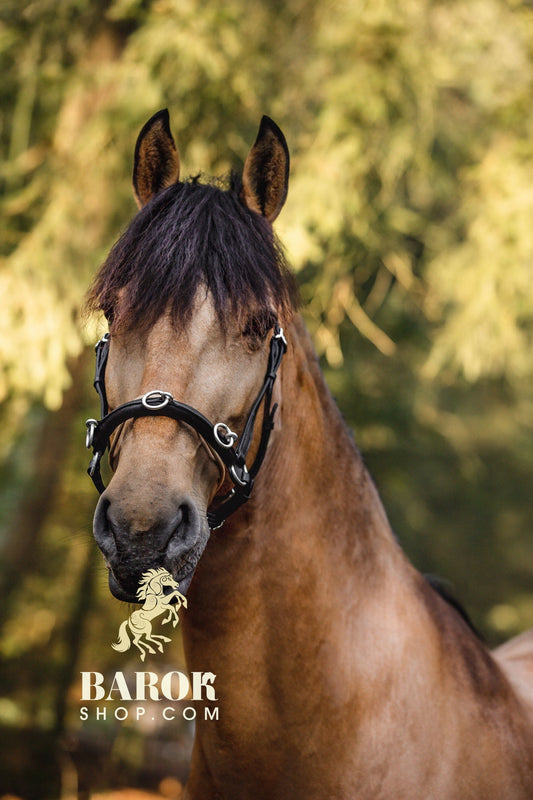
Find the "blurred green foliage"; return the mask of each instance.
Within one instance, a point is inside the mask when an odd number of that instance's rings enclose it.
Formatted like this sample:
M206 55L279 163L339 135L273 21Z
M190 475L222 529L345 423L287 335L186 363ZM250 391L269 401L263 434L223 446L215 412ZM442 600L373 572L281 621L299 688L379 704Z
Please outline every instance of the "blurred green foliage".
M264 112L273 117L286 133L292 156L290 198L276 227L299 277L305 315L333 391L378 484L394 528L417 568L448 577L491 643L533 625L533 510L529 493L533 474L533 223L533 7L525 0L351 0L248 0L3 0L0 9L0 372L0 583L5 593L0 645L5 683L13 688L0 701L0 723L58 728L72 723L69 687L83 663L113 664L109 646L117 621L90 539L90 516L96 499L84 476L83 418L95 414L85 350L103 326L82 316L84 294L100 261L135 209L129 185L133 148L139 128L157 109L168 106L185 172L220 174L242 164Z

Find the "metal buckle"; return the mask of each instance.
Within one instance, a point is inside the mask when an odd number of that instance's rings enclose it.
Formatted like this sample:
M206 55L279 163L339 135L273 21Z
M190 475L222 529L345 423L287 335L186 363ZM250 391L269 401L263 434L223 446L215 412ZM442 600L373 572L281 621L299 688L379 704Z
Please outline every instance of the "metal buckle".
M277 326L277 329L274 334L273 338L277 339L281 339L285 346L286 348L288 345L287 340L284 334L283 328L281 326Z
M214 436L217 442L223 447L229 449L233 446L234 442L238 439L238 435L230 429L228 425L222 422L218 422L213 427Z
M173 398L171 393L160 390L152 390L144 395L141 399L142 404L146 409L151 410L164 408Z
M98 466L103 453L99 451L96 451L93 456L91 460L87 471L90 477L93 478L96 470Z
M235 483L243 487L248 486L248 480L243 480L237 475L235 466L233 464L229 469L230 476L231 476ZM242 474L248 476L248 470L245 464L242 468Z
M97 420L91 418L91 419L86 420L86 425L87 429L85 443L87 449L90 449L92 445L95 431L98 424Z
M102 346L109 341L110 334L107 331L102 337L96 344L95 347L95 351L97 351L98 350L100 346Z

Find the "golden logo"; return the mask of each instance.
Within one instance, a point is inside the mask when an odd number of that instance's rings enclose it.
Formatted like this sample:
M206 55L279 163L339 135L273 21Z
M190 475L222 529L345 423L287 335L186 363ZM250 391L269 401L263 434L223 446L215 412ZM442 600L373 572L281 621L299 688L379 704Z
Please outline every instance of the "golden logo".
M168 615L161 624L171 622L174 628L179 623L178 610L181 606L187 607L186 597L178 591L179 585L165 568L149 569L142 575L137 592L137 597L140 602L144 601L141 609L136 610L120 625L117 642L112 644L113 649L124 653L133 644L140 650L140 657L143 662L147 653L156 654L151 644L155 645L159 651L163 653L163 643L172 641L169 637L152 633L152 620L168 611ZM166 594L163 587L170 587L174 590Z

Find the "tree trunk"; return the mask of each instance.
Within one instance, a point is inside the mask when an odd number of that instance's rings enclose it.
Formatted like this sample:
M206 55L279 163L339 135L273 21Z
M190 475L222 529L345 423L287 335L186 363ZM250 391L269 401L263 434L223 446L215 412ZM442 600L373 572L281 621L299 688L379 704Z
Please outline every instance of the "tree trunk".
M23 577L35 569L38 563L40 538L48 516L54 504L62 472L62 467L68 448L73 419L82 402L89 350L84 350L71 366L72 385L65 393L61 409L46 413L35 449L32 473L7 532L0 559L0 595L2 599L0 615L0 631L9 617L14 591L20 584Z

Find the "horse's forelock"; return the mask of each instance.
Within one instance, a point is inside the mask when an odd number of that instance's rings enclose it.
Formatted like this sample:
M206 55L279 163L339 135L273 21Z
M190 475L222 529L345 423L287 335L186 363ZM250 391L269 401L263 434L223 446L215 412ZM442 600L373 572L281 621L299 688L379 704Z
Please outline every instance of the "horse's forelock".
M295 303L297 293L293 276L289 272L283 252L268 222L260 215L249 211L240 200L240 183L233 176L228 190L213 183L201 183L198 179L176 184L161 192L137 214L113 248L97 276L88 298L88 309L103 311L115 329L149 328L169 308L175 324L182 327L190 320L197 291L204 285L211 294L217 314L224 328L229 318L239 317L245 308L256 307L259 311L273 303L283 317L289 314Z

